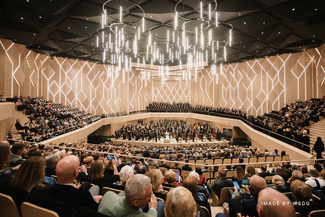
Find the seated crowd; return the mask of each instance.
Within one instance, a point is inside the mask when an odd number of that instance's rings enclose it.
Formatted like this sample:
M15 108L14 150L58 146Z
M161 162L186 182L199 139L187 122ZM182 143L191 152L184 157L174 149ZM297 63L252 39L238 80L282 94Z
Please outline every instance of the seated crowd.
M239 109L217 108L200 105L193 106L187 102L181 103L152 102L147 107L147 112L192 112L227 117L237 117L258 127L257 129L274 137L297 147L305 151L310 152L310 141L308 128L310 121L317 122L320 116L325 115L325 95L323 98L304 101L299 100L286 106L279 111L272 111L271 113L256 117L246 114ZM26 114L33 114L35 120L31 120L30 126L22 126L17 119L17 130L25 130L26 134L22 134L29 141L35 141L39 142L75 129L77 129L96 121L101 118L129 115L127 112L104 114L100 116L94 116L61 104L55 104L40 98L33 98L28 97L24 98L7 98L7 101L15 101L18 110L22 110L26 109ZM121 136L127 138L159 138L159 132L152 130L146 134L139 131L138 134L130 132L126 132L124 136L120 129L116 136ZM215 136L216 139L220 139L220 132L216 130L217 134L211 131L211 136L205 132L193 132L193 136L186 131L186 138L203 138L203 134L208 138ZM183 132L174 132L178 138L183 138ZM27 134L28 130L31 133Z
M45 101L44 99L40 98L33 98L27 97L22 99L14 98L11 100L16 100L17 110L25 110L26 114L31 114L29 124L28 126L22 126L19 119L16 120L15 126L17 130L24 130L24 133L21 133L24 140L34 142L38 142L43 141L68 132L81 128L94 122L100 119L101 117L92 115L92 114L81 111L79 109L66 106L49 101Z
M222 189L230 186L229 215L236 216L238 212L245 216L294 216L295 211L306 217L311 211L324 208L325 204L324 188L325 184L325 164L315 163L314 167L309 168L288 162L272 168L262 166L259 173L253 165L234 165L228 170L234 170L234 177L227 177L227 172L223 167L219 167L213 179L206 180L202 174L210 168L204 166L195 166L195 172L188 164L189 174L182 177L176 164L169 164L163 159L161 165L154 167L150 164L151 159L136 156L135 152L131 154L133 147L127 148L123 145L115 146L111 144L92 145L84 143L78 144L60 144L60 146L44 145L37 144L29 145L19 142L11 145L6 141L0 141L0 192L13 196L18 208L23 201L31 196L50 199L68 204L76 211L83 207L108 216L178 216L182 215L193 216L203 216L211 215L210 203L207 201L210 196L216 195L220 198ZM194 147L199 155L209 146ZM142 151L139 149L140 156L144 156L149 152L146 146ZM105 187L118 190L118 194L111 191L106 192ZM272 178L268 188L266 180L268 176ZM20 191L17 197L13 192ZM305 178L308 172L311 178ZM216 216L225 216L222 212ZM247 146L247 150L255 150ZM291 193L287 196L283 195L287 192ZM274 201L280 202L275 206ZM165 154L170 150L166 149ZM209 212L204 212L206 208Z

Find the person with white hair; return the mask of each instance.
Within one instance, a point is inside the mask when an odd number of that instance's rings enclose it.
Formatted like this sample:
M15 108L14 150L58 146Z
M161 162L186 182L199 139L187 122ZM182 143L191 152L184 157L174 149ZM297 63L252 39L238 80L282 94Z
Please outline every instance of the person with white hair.
M125 197L120 197L113 192L106 192L101 201L98 208L98 212L110 216L119 216L130 217L128 216L146 217L148 216L157 217L158 214L157 209L157 200L155 196L152 191L152 187L151 183L150 178L144 175L140 174L136 174L130 178L127 182L125 186ZM144 207L148 205L149 209L147 213L142 211L140 207Z
M319 190L323 187L325 186L325 182L324 180L320 178L319 174L316 168L313 167L309 169L309 172L310 176L305 182L305 183L314 188L318 190Z

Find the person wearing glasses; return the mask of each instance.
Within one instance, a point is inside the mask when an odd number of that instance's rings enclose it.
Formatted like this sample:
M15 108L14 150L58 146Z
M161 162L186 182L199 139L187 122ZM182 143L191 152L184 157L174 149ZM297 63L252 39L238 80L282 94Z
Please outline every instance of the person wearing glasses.
M125 193L125 197L120 197L113 192L110 191L105 193L99 205L98 212L110 216L121 216L128 217L126 216L148 217L146 216L156 217L158 216L157 207L158 203L156 197L152 191L152 186L150 178L144 175L140 174L136 174L129 179L126 184L124 189ZM148 205L149 210L146 212L142 211L141 207L142 209Z

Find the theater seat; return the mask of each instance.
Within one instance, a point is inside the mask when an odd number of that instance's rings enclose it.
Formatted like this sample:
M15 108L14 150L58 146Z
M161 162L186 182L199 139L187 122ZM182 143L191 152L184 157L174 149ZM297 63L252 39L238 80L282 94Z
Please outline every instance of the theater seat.
M308 217L324 217L325 215L325 209L321 209L323 210L315 210L309 213Z
M73 206L70 204L55 200L45 197L39 195L31 194L26 198L26 202L28 202L37 206L54 211L55 212L61 217L72 217L75 211ZM34 215L37 216L43 216L41 215Z
M0 204L1 216L4 217L20 217L20 214L17 207L15 202L14 201L11 196L4 194L0 193Z
M44 217L60 217L56 212L39 206L33 204L28 202L24 202L21 206L22 213L22 217L33 217L37 216Z

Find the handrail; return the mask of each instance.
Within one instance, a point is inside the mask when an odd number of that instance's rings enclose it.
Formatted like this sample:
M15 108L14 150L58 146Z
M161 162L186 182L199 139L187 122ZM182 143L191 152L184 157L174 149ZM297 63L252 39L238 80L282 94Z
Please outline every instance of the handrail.
M242 163L222 164L204 164L188 163L184 161L174 161L163 159L159 159L144 157L131 155L119 154L108 152L97 151L84 149L71 147L64 147L57 145L43 144L52 147L56 147L62 150L67 150L65 149L81 151L85 152L86 151L92 153L113 155L114 156L130 158L143 159L150 161L157 161L173 163L184 164L191 165L208 167L223 166L244 165L254 165L258 164L258 165L262 164L287 163L288 161L289 160L276 161L262 162L246 163ZM290 160L291 164L293 162L305 162L310 161L308 162L317 161L323 161L323 159L303 159L299 160ZM24 141L18 140L18 141L22 142L26 142ZM37 145L41 145L41 143L37 143ZM27 143L31 143L33 142L29 142Z

